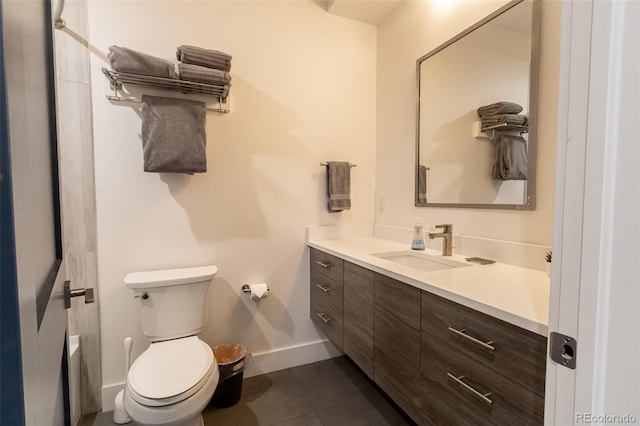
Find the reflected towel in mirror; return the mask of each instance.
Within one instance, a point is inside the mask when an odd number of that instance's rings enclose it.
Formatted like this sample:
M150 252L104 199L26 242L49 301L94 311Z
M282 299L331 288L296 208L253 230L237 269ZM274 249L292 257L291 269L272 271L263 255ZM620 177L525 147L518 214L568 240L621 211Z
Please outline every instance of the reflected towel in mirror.
M419 165L418 176L418 203L427 203L427 172L428 168L423 165Z
M527 180L528 163L527 154L527 140L520 136L506 135L501 135L495 142L495 154L492 172L492 179L499 180Z
M520 113L524 109L519 104L505 101L499 102L483 106L478 108L477 112L478 116L504 114L516 114Z

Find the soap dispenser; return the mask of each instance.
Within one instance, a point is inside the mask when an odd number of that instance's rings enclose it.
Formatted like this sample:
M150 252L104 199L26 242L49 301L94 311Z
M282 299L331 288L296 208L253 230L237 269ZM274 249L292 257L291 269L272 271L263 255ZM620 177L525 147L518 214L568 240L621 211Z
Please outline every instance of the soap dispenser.
M423 229L421 223L421 217L415 217L414 219L415 221L413 237L411 245L411 250L425 250L424 234Z

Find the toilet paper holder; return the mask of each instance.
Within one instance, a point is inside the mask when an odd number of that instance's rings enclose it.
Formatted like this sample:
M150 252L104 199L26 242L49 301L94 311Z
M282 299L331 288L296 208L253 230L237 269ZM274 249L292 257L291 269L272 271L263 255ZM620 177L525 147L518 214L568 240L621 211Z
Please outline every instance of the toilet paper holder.
M249 284L243 284L241 288L243 293L251 295L251 288ZM270 289L267 285L267 292L270 292Z

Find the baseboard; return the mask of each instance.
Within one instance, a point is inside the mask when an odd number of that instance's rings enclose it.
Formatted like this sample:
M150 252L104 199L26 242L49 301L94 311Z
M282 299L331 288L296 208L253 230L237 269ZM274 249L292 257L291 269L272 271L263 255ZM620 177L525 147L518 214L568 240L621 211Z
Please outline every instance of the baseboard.
M125 382L122 382L109 385L103 385L102 390L101 398L102 402L102 412L106 412L113 411L115 407L115 398L118 392L125 388Z
M337 347L327 340L320 340L299 345L263 352L252 354L244 373L245 378L319 361L340 356L343 354ZM118 392L125 387L125 382L102 386L102 411L105 412L113 411L115 398Z
M252 360L249 364L244 373L244 377L249 377L315 362L344 355L339 349L328 340L319 341L283 348L277 349L273 351L252 354Z

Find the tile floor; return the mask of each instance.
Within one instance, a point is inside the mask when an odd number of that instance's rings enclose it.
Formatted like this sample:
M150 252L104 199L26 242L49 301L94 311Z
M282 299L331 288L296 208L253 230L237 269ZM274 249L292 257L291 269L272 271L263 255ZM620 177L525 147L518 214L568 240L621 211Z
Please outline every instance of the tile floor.
M278 426L351 426L415 425L408 417L384 395L382 391L374 384L347 357L341 357L248 378L243 381L241 400L234 406L222 409L209 406L203 413L205 425L240 426L267 425ZM80 426L112 426L113 412L108 412L87 416L81 421Z

